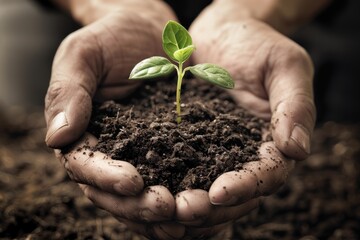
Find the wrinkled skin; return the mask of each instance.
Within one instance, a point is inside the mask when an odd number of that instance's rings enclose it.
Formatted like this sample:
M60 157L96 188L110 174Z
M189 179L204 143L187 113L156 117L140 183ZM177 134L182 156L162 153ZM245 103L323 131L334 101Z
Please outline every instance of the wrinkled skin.
M161 31L147 20L133 14L129 15L122 12L113 13L73 33L61 44L54 60L52 77L46 99L46 107L45 114L48 125L46 141L49 146L55 148L62 148L76 141L66 152L56 150L56 154L72 179L79 184L85 195L97 206L104 209L136 231L152 239L178 239L207 238L222 230L226 225L245 215L258 206L261 197L274 193L285 181L294 164L293 159L302 159L307 156L309 149L308 141L311 135L315 117L311 88L312 74L311 62L305 52L298 46L266 25L255 20L228 23L221 27L211 28L209 17L213 14L210 7L190 28L197 48L192 59L193 63L210 62L218 64L228 69L236 81L236 88L230 92L239 104L258 116L272 121L272 134L275 142L266 142L260 147L260 161L246 163L242 171L225 173L215 181L208 192L199 189L183 191L174 196L163 186L152 186L144 189L144 183L136 169L127 162L113 160L98 151L93 154L81 147L85 144L95 145L97 141L92 135L84 134L90 117L92 99L107 99L123 97L136 88L136 83L127 81L129 72L136 63L142 59L154 55L161 55Z

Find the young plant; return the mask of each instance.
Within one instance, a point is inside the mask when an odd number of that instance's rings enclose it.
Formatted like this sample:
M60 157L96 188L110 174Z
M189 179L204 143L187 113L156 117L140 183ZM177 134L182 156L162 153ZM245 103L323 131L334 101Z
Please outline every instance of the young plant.
M159 56L151 57L143 60L136 65L131 72L129 79L137 79L141 80L146 79L150 79L168 76L176 70L177 74L176 105L177 118L176 119L179 124L181 121L181 86L183 78L186 72L189 71L197 78L208 81L218 86L229 89L234 88L234 83L229 73L224 69L213 64L208 63L200 64L183 68L184 64L189 58L195 49L190 35L184 27L175 21L169 21L164 28L162 35L162 43L164 51L171 60L178 64L176 65L171 62L166 58Z

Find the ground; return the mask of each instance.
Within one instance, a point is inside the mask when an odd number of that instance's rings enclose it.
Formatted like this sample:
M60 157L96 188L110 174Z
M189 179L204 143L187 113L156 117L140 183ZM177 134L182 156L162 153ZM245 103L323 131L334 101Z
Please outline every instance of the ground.
M126 226L116 221L104 211L97 209L82 194L75 183L71 182L60 164L55 158L53 152L44 145L45 125L42 112L34 112L28 115L18 111L15 118L10 118L0 115L0 239L145 239L128 230ZM232 239L360 239L360 160L360 125L346 125L329 122L317 127L313 138L313 154L306 160L299 163L285 186L280 189L278 193L265 199L259 209L235 223L233 229L227 230Z

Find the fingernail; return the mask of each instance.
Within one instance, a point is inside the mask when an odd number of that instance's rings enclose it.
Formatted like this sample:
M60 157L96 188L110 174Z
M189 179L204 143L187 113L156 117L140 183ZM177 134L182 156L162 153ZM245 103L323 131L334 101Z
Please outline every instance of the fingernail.
M310 135L308 131L303 125L295 123L290 138L291 139L304 151L308 154L310 154Z
M49 126L48 129L46 136L46 140L45 138L46 143L50 143L49 142L53 136L55 134L62 128L69 125L66 117L65 112L60 112L54 117Z

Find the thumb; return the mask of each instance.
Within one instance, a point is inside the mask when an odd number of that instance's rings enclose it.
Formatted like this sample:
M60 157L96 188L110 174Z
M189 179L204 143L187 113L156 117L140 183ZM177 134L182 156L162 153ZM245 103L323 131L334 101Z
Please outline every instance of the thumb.
M268 83L270 102L272 113L271 125L272 135L276 146L286 155L291 158L299 160L306 158L310 153L310 148L311 138L315 124L316 112L313 97L313 67L310 58L303 49L294 44L291 50L287 49L287 53L278 58L273 68L273 72Z
M97 78L101 69L101 58L100 51L91 36L87 36L82 29L68 36L61 44L56 54L54 59L50 83L45 100L45 116L48 128L45 141L48 146L54 148L60 148L75 141L85 132L91 115L92 103L92 99L97 87Z

